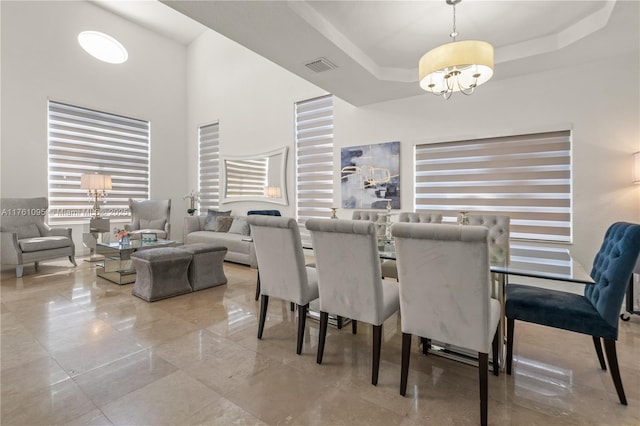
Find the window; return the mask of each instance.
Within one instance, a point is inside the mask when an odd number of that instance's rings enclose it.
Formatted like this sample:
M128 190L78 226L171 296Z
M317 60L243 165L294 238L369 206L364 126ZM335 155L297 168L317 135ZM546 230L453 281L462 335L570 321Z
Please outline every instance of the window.
M199 187L200 209L200 213L206 213L207 209L217 209L219 205L220 193L220 172L219 149L219 122L199 127Z
M303 227L308 218L330 218L333 202L333 95L327 95L322 97L296 103L295 110L295 117L296 127L295 131L296 145L296 192L297 198L296 211L298 223ZM308 236L304 229L300 229L303 236Z
M458 211L476 213L509 215L511 219L511 238L567 242L571 241L572 218L571 213L571 132L562 131L419 145L415 146L415 207L417 211L442 211L445 221L455 221Z
M48 101L48 156L49 222L60 224L81 223L92 214L90 202L86 191L80 188L81 175L94 172L110 175L112 179L112 187L101 210L102 217L115 216L125 219L130 217L128 198L149 199L149 164L150 122L55 102Z

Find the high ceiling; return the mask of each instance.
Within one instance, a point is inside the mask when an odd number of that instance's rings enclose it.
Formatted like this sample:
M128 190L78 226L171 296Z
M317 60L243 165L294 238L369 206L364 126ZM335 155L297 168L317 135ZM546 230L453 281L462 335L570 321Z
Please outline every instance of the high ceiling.
M99 0L99 4L139 23L166 34L186 44L202 31L202 27L186 21L177 11L239 43L331 93L355 105L360 105L423 94L417 83L417 62L422 55L434 47L451 41L453 8L443 0L409 1L219 1L162 0L162 4L155 2L114 2ZM554 1L496 0L492 1L463 0L456 8L458 40L478 39L490 42L495 47L495 70L493 81L566 66L587 64L595 60L633 52L636 56L640 48L640 4L637 0L617 1L578 0ZM337 68L316 73L304 65L319 58L325 58ZM130 11L132 4L137 4L137 17ZM164 16L162 25L158 23L155 14ZM171 24L171 15L176 19L176 25Z

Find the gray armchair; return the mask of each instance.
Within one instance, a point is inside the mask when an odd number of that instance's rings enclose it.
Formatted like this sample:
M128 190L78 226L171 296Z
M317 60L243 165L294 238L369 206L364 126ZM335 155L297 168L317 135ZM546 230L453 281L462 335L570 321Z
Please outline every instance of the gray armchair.
M44 197L39 198L4 198L0 200L0 206L2 210L2 217L0 223L1 255L3 264L16 265L16 277L22 277L25 264L33 262L37 272L40 261L67 256L73 265L77 266L75 259L75 246L73 242L71 228L51 228L43 221L48 209L48 200Z
M136 200L129 198L129 204L132 215L132 223L125 225L125 229L130 232L132 239L140 238L142 233L155 233L159 239L170 239L170 219L171 199L163 200Z

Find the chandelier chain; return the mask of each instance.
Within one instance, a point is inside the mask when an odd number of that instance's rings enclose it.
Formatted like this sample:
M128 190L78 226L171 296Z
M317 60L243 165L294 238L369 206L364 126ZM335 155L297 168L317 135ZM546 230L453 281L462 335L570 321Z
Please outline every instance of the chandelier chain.
M453 30L451 34L450 33L450 37L452 37L454 42L456 41L456 36L457 38L458 34L456 30L456 4L454 3L452 4L453 8Z

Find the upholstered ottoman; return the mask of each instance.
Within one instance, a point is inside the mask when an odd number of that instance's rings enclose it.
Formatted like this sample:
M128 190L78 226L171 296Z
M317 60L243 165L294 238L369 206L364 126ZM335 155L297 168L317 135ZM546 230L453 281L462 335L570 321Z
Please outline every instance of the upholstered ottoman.
M188 252L179 248L167 247L163 247L137 251L130 256L137 273L135 282L133 287L132 294L144 300L150 302L191 292L192 290L187 277L187 271L193 256Z
M203 243L195 243L182 246L179 248L189 253L194 257L188 269L188 277L192 290L195 291L228 283L223 267L223 262L227 251L226 247L218 245Z

